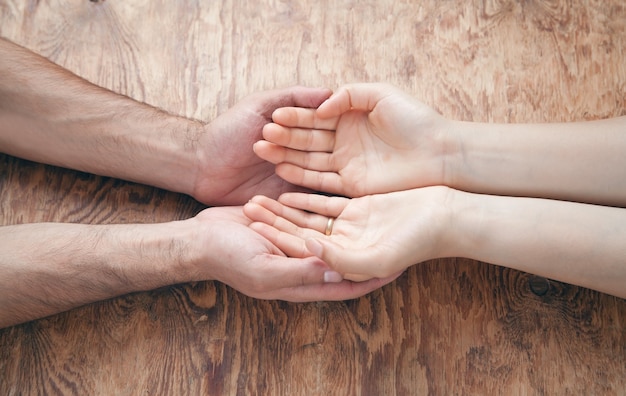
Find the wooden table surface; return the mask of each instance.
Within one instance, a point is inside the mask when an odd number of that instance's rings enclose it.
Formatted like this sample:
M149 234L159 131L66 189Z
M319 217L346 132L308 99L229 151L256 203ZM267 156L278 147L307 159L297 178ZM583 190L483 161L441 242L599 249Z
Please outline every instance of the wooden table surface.
M276 394L297 395L359 394L370 395L405 394L552 394L626 395L626 300L488 264L462 259L446 259L417 264L393 283L356 301L299 304L251 299L216 281L179 285L89 305L59 315L0 330L0 394L169 394ZM392 82L452 119L509 122L569 121L626 115L626 6L622 0L484 0L480 1L324 0L313 2L281 0L243 1L0 0L0 34L42 55L97 84L184 116L211 120L249 93L297 84L335 88L350 81ZM123 181L37 164L0 154L0 225L47 221L89 223L149 223L191 217L203 207L189 197Z

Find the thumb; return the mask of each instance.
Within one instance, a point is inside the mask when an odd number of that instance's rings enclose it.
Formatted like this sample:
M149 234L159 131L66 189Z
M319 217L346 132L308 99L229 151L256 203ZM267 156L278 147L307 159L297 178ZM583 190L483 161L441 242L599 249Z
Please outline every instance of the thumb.
M308 238L305 242L306 247L311 253L324 261L328 264L332 264L331 260L329 260L329 250L327 246L326 241L321 239L315 238ZM330 250L332 251L332 247Z
M332 269L342 274L349 273L364 273L364 262L361 260L355 260L354 254L351 254L344 248L338 244L328 239L316 238L312 238L305 241L306 248L314 255L316 256L326 263Z
M393 263L383 257L375 249L367 248L359 248L347 249L339 244L327 238L312 238L305 241L306 248L315 256L319 258L329 267L333 270L342 275L343 279L359 282L374 278L385 279L387 283L399 276L405 268L400 269L394 268Z
M357 84L346 85L342 87L329 98L320 105L315 113L321 118L329 118L338 116L350 110L372 111L379 101L392 93L395 89L394 87L386 84L378 83L359 83Z
M300 86L294 86L280 91L283 95L278 99L277 108L284 107L293 107L316 108L327 99L332 93L331 89L323 88L312 88Z

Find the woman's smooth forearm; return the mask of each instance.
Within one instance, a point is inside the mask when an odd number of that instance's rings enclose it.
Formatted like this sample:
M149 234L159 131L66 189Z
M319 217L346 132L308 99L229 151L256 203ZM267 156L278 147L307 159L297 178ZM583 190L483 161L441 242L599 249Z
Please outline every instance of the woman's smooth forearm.
M504 266L626 298L626 209L545 199L493 196L467 193L456 191L454 199L451 231L452 238L445 243L451 250L443 254L449 256L461 256Z
M545 124L497 124L462 122L453 122L451 127L449 149L446 166L446 184L457 189L487 194L538 197L609 205L626 206L626 116L604 120L581 122Z

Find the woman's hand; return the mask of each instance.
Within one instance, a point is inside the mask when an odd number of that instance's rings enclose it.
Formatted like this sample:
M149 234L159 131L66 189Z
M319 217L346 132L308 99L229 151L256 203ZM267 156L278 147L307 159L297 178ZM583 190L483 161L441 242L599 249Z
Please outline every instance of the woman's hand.
M184 281L214 279L223 282L249 296L257 298L294 301L342 300L360 297L394 280L398 275L356 284L344 279L316 257L287 257L271 242L249 228L250 220L244 216L241 207L216 207L204 210L194 218L184 221L191 226L195 237L189 239L189 248L195 258L188 263L185 272L192 274Z
M316 109L284 108L276 110L273 115L274 124L268 124L263 131L264 140L255 144L254 149L258 156L277 165L276 173L288 182L315 190L352 197L410 189L419 187L443 184L445 176L445 158L448 132L451 123L432 109L392 86L381 84L356 84L342 87Z
M360 281L397 275L413 264L444 255L446 228L449 217L447 206L451 189L444 187L430 187L399 192L361 197L352 199L301 193L285 193L276 201L259 195L244 206L244 213L255 222L249 226L269 240L289 256L298 257L317 256L346 279ZM334 218L332 229L329 229L329 218Z

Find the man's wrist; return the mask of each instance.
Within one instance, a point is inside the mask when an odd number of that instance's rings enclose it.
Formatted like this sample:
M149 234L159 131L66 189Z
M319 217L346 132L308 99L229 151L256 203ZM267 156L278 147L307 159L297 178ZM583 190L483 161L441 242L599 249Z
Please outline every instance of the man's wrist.
M194 196L201 161L199 145L205 126L202 122L181 117L168 116L163 126L157 133L159 141L154 148L155 152L152 160L146 159L147 164L153 163L155 168L147 169L146 177L152 179L147 183L170 190Z
M127 241L133 241L129 257L135 257L138 271L134 272L137 277L132 283L137 290L148 290L167 285L207 279L206 275L197 273L201 259L200 250L195 242L199 238L195 238L196 231L192 223L193 219L154 224L142 225L132 225L127 229L128 235L124 233L116 234L121 246ZM122 249L119 254L124 254Z

